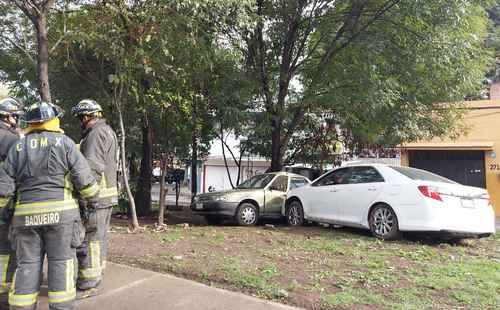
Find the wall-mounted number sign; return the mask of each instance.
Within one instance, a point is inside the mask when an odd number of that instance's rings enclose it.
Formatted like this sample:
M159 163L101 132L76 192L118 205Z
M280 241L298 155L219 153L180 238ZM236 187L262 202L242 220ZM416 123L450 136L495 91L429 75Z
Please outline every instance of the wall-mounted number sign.
M500 164L489 164L489 170L494 171L500 171Z

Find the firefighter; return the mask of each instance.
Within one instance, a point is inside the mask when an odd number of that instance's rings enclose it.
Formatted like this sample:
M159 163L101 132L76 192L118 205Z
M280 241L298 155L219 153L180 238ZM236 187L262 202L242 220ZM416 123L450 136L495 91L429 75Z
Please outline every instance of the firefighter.
M41 272L45 254L48 260L48 298L50 310L65 310L72 309L76 295L76 274L77 270L76 249L82 243L84 234L78 202L73 195L73 190L88 201L86 212L91 218L93 206L97 203L92 199L98 195L98 186L92 175L89 165L72 140L63 133L59 126L59 119L62 115L62 111L58 106L44 102L38 102L26 108L22 119L28 124L25 137L12 146L0 170L0 196L9 197L17 193L11 222L10 239L17 256L18 263L9 294L10 309L36 309L41 280Z
M79 267L77 286L77 298L80 299L96 295L102 280L103 271L105 267L107 250L107 235L113 206L118 203L117 177L117 138L115 133L103 117L101 107L95 100L85 99L72 108L72 114L80 120L82 132L82 138L80 144L80 150L87 160L91 168L94 177L98 183L100 190L96 215L97 225L95 230L87 230L84 242L77 252Z
M0 101L0 163L4 161L11 146L19 139L19 135L16 129L18 121L18 118L21 112L21 105L14 98L6 98L1 100ZM8 286L12 279L13 274L15 270L15 256L8 239L8 232L9 228L8 223L0 219L0 309L8 308L7 300L8 298ZM4 208L8 208L9 200L5 199L0 199L0 213L7 212Z

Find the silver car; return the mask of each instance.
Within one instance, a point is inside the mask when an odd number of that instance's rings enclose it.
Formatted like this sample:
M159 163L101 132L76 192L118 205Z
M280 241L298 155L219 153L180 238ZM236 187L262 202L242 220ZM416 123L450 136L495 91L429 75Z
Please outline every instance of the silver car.
M231 190L207 193L196 195L191 206L193 213L204 216L208 223L213 224L218 224L227 219L235 219L238 224L244 226L251 226L256 224L259 219L264 218L282 218L281 211L284 204L289 190L309 184L311 182L305 177L300 175L284 172L275 172L257 175L240 184L237 188Z

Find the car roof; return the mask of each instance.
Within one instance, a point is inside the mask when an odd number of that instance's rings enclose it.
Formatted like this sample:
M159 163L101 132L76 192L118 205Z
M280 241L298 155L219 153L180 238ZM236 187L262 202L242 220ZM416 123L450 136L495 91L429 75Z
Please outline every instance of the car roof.
M302 175L288 172L283 171L279 171L277 172L273 172L263 173L266 174L283 175L289 176L292 177L299 177L303 178L308 179L308 178Z
M349 167L366 166L386 167L392 166L388 164L378 163L357 163L349 164L349 163L344 166L336 167L337 168Z

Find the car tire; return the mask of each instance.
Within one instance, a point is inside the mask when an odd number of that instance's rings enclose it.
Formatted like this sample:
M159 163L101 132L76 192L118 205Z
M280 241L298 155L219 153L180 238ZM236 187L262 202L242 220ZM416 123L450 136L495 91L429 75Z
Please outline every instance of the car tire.
M286 220L288 225L293 226L302 226L304 223L304 214L302 205L299 200L295 200L291 201L287 209L286 216Z
M219 225L223 223L224 219L220 217L211 215L207 215L205 216L204 217L206 222L210 225Z
M383 204L381 204L374 207L370 213L369 218L369 226L371 231L374 236L380 239L387 240L395 240L400 238L401 234L399 230L398 220L396 214L390 206Z
M242 203L239 207L236 214L236 220L239 225L244 226L255 226L258 220L258 214L257 207L254 205L250 203Z

